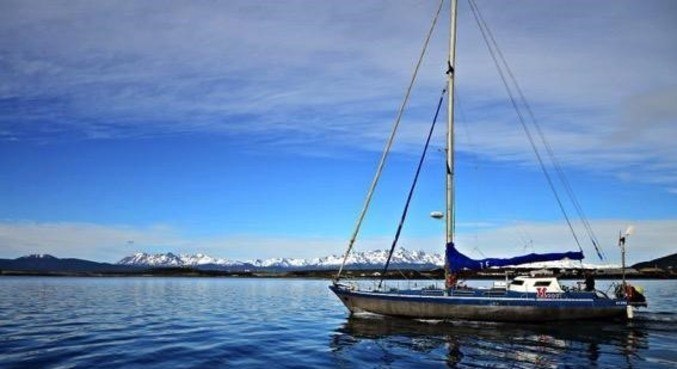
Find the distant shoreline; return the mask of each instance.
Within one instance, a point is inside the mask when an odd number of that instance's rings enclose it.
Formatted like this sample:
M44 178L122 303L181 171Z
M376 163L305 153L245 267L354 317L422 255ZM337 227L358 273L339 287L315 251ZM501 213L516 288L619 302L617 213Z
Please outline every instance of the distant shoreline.
M199 278L274 278L315 279L330 280L334 278L337 272L336 270L307 271L288 271L278 272L258 271L254 272L248 271L213 271L185 268L156 268L147 270L122 272L118 271L42 271L20 270L0 270L0 277L5 276L65 277L176 277ZM383 279L420 279L443 280L444 276L441 270L426 271L410 270L401 270L387 272ZM349 270L344 272L345 277L361 279L380 279L381 270ZM497 272L489 274L481 274L469 272L463 272L458 278L469 280L496 280L505 278L505 273ZM633 274L625 275L629 279L639 279L666 280L677 279L677 274L666 273L646 274ZM595 278L599 280L619 280L623 277L619 274L605 274L603 270L595 272ZM557 275L560 280L581 280L585 277L581 274L566 273ZM522 272L507 271L508 276L530 273L527 269Z

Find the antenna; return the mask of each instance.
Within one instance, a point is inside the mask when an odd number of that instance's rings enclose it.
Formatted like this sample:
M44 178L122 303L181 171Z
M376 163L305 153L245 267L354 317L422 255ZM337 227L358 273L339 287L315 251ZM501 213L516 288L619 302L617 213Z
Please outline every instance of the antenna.
M626 264L625 260L626 248L626 238L631 235L634 234L635 228L632 224L626 228L625 233L619 232L619 239L618 244L621 249L622 259L622 284L624 293L626 290Z

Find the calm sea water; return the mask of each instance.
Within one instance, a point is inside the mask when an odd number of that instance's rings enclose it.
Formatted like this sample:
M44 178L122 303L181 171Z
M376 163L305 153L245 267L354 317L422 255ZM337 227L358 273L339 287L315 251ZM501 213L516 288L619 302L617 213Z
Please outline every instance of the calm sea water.
M641 281L651 305L632 322L595 322L556 324L517 324L416 322L375 316L349 317L346 310L327 288L328 281L292 279L161 278L83 278L1 277L0 282L0 368L385 368L514 367L537 368L573 367L624 368L677 368L677 281Z

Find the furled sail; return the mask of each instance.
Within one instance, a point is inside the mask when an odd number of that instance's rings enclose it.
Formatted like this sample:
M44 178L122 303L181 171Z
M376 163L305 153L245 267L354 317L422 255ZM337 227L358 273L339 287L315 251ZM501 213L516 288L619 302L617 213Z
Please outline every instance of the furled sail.
M574 260L581 260L585 257L582 252L551 253L541 254L534 253L510 258L489 258L478 260L473 259L461 253L457 250L453 242L447 244L446 251L447 264L450 272L457 272L464 269L469 270L479 270L487 268L513 265L517 265L535 262L555 261L567 259Z

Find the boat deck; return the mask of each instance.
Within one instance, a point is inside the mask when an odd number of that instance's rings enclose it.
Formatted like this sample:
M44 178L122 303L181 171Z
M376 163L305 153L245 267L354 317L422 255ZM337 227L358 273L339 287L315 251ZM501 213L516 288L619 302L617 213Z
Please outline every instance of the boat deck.
M390 295L425 296L469 297L493 297L498 298L502 297L509 298L519 298L532 299L536 298L553 299L609 299L609 297L600 291L589 292L587 291L568 291L561 293L549 293L545 292L539 296L539 293L519 292L507 290L503 288L472 288L452 289L446 290L437 288L435 289L391 289L384 291L375 290L367 291L361 290L359 291L377 294Z

